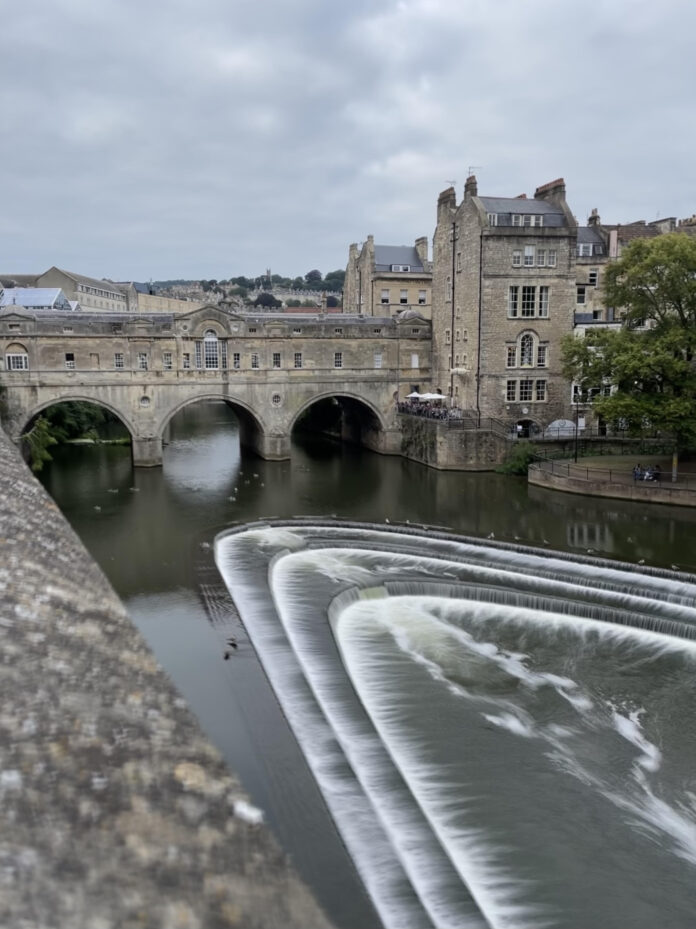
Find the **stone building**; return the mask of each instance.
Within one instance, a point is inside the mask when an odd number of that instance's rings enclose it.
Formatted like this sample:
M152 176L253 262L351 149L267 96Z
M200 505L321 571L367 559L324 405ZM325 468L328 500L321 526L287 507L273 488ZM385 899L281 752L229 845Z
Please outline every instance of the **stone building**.
M415 310L426 319L431 319L431 298L432 276L431 265L428 259L428 237L419 237L413 246L394 246L376 245L371 234L360 249L356 243L350 245L348 262L344 284L343 312L372 316L394 316L402 311Z
M60 269L54 266L38 276L36 280L36 287L60 288L70 301L77 301L83 310L89 311L124 312L128 309L126 294L119 286L109 281L96 279Z
M577 296L576 265L578 226L567 204L563 179L538 187L533 198L479 196L475 176L466 181L463 200L458 205L453 187L439 194L433 252L433 386L448 394L453 404L520 428L523 433L542 431L550 422L568 416L570 392L561 374L560 339L573 330Z

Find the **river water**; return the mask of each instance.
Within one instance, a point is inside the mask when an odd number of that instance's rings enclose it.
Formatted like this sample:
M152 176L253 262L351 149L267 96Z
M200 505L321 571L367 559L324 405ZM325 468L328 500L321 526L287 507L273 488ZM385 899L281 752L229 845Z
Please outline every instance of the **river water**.
M298 440L291 461L274 463L240 455L235 417L224 404L202 403L186 409L174 420L162 470L133 470L128 447L61 447L43 474L44 483L104 570L151 646L337 926L410 925L689 926L696 908L696 846L693 645L639 619L642 631L614 630L595 611L615 610L621 624L661 612L656 604L683 596L642 579L602 579L602 570L582 564L561 591L535 591L544 566L512 551L483 582L468 550L436 553L429 539L394 545L390 523L428 523L495 540L696 572L695 515L687 510L569 496L528 488L524 480L489 474L438 473L409 462L315 439ZM231 535L218 552L247 628L230 618L212 623L200 591L212 582L210 545L219 530L260 518L334 515L383 524L381 535L324 537L326 528L263 537ZM271 608L280 612L285 633L264 655L264 627L253 624ZM297 687L307 687L336 727L333 733L313 729L314 704L298 698ZM301 751L285 724L283 711L295 726L342 837L338 833ZM306 639L309 613L322 617L329 640ZM240 647L224 661L225 637L233 630ZM636 602L606 603L633 584ZM271 601L259 598L271 558ZM381 811L379 828L365 816L370 804ZM589 586L604 589L599 602L583 593ZM352 585L375 594L352 601ZM266 681L267 673L279 690L283 712ZM307 536L321 534L321 558ZM247 631L265 660L262 671ZM291 668L301 655L302 682ZM576 605L564 618L560 602ZM555 617L542 627L538 615ZM256 572L257 594L248 588Z

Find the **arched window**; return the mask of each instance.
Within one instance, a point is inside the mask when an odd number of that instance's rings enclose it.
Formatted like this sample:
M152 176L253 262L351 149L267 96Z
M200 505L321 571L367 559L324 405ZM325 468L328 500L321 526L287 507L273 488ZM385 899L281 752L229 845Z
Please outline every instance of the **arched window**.
M523 366L532 366L534 362L534 338L529 332L520 337L520 364Z
M7 371L14 371L29 370L28 354L26 348L22 344L16 343L12 343L7 347L5 355L5 366Z
M217 334L214 330L210 329L204 333L204 365L206 369L217 369L219 366L219 351Z

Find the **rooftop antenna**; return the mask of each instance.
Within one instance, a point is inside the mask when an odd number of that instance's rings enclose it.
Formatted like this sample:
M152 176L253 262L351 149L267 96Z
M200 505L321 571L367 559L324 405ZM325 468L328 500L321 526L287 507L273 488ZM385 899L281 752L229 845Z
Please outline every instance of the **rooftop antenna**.
M480 166L472 165L467 167L468 175L469 176L471 176L474 172L476 170L481 170L483 166Z
M454 180L446 180L445 183L452 187L455 187L456 185L456 179Z

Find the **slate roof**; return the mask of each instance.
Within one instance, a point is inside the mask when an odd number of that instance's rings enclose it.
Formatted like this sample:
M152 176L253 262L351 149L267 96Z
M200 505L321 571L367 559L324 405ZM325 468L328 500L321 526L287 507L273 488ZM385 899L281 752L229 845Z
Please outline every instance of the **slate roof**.
M414 246L397 246L379 245L375 244L374 248L375 258L375 270L380 271L390 271L392 265L409 265L412 272L418 272L423 273L425 270L417 250Z
M111 281L104 279L97 279L60 268L55 267L48 270L56 270L70 278L77 283L81 283L86 285L104 290L111 290L111 292L118 294L125 295L122 289L118 285Z
M592 244L603 245L604 241L600 233L596 228L588 226L578 226L577 235L577 240L578 244Z
M522 214L543 215L545 227L560 227L565 226L565 216L557 205L545 200L539 200L524 198L511 198L480 196L480 200L486 212L498 214L499 220L499 225L511 225L511 218L508 222L505 217L511 217L512 214Z

